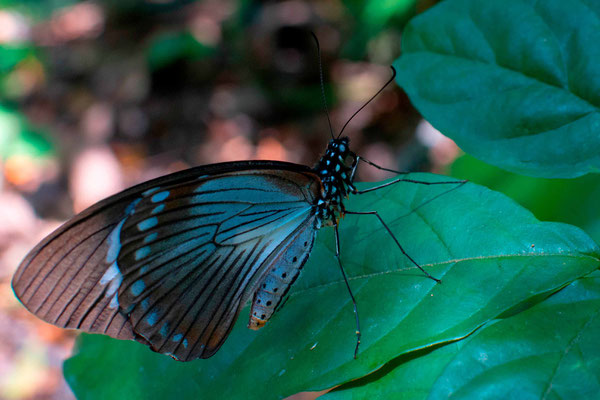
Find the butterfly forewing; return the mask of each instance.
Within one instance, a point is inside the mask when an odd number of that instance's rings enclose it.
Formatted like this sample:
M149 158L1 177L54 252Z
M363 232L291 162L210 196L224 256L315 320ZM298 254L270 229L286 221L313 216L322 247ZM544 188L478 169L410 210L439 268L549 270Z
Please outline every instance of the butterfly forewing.
M108 238L124 214L127 206L115 198L116 201L108 203L104 202L97 204L94 208L81 213L44 240L29 253L19 267L13 279L13 287L16 295L31 312L46 321L60 326L107 334L114 337L126 339L134 338L131 329L124 317L114 308L109 308L110 298L105 296L107 288L99 283L110 265L106 260L108 248Z
M14 291L28 309L45 320L60 326L107 334L119 338L134 338L161 352L182 360L210 356L219 348L228 334L241 308L254 293L276 259L281 258L299 232L310 226L314 238L314 201L321 189L320 182L309 168L293 164L268 162L249 162L220 164L197 168L148 182L114 196L83 212L47 238L30 253L20 266L13 280Z

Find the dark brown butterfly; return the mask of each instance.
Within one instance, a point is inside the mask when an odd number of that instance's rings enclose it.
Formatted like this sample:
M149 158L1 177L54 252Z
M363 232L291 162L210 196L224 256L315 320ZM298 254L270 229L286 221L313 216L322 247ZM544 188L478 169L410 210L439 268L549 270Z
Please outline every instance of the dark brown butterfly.
M295 280L309 256L318 229L324 225L334 225L338 260L340 266L338 225L339 217L345 214L374 214L388 231L402 252L406 254L391 231L376 212L354 212L345 210L343 201L350 194L360 194L400 182L410 182L429 185L461 182L421 182L401 177L376 187L361 191L352 186L359 160L386 171L350 151L348 138L341 137L341 133L329 142L325 153L314 168L285 162L255 161L225 163L203 166L172 174L140 184L99 202L71 219L36 246L21 263L12 281L14 292L27 309L43 320L61 327L105 334L118 339L134 339L149 346L153 350L183 361L211 357L225 341L243 306L252 300L249 328L258 329L268 321ZM358 339L360 334L356 304L350 291L355 308ZM428 277L434 279L407 255Z

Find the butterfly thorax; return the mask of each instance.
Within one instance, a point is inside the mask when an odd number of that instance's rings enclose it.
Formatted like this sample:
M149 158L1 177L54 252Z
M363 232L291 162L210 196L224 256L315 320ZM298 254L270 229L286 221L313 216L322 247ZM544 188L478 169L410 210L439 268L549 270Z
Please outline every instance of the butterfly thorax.
M316 212L320 222L326 224L335 222L338 217L344 213L343 199L347 198L349 192L353 189L351 177L352 167L346 164L346 158L352 154L349 149L349 139L346 137L333 139L330 141L324 154L314 168L322 183L322 188L320 196L315 202Z

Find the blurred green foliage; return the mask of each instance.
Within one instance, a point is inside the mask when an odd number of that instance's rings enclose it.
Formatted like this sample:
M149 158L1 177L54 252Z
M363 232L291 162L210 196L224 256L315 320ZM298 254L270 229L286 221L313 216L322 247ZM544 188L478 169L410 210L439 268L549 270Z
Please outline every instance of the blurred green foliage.
M369 0L365 1L355 0L344 0L343 3L353 18L351 29L352 33L345 44L343 46L344 56L352 58L362 58L368 54L368 44L373 38L394 32L399 33L398 28L403 26L412 17L417 13L418 0ZM396 45L395 47L396 57L399 53L400 47Z
M4 45L0 45L0 74L4 75L12 71L12 69L16 67L18 63L22 61L33 53L32 47L27 45L10 45L12 46Z
M188 32L172 32L168 33L164 33L154 39L148 46L147 55L149 66L151 70L155 70L163 68L179 60L195 60L213 56L215 52L215 48L206 45L198 41L193 35Z
M75 4L81 0L0 0L0 8L8 10L13 10L38 20L50 17L53 13L62 8Z
M5 159L12 156L28 156L34 158L45 158L54 154L54 150L53 146L46 136L37 129L33 128L23 117L19 112L11 109L0 106L0 159Z
M53 147L45 135L38 129L31 125L19 110L14 100L13 95L20 92L20 83L14 76L15 71L19 68L21 64L29 61L38 62L35 47L30 43L16 43L14 44L0 44L0 160L4 160L8 157L16 155L24 155L36 158L42 158L52 155Z

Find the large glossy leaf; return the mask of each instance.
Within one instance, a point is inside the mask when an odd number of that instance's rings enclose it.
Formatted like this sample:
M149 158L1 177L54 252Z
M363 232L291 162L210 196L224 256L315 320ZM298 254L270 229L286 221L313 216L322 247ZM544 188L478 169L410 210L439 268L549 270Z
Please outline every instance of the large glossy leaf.
M480 161L468 155L464 155L456 160L451 167L451 174L457 178L469 180L505 194L529 210L540 220L548 220L567 223L580 227L593 238L596 242L600 242L600 180L600 175L592 174L574 179L552 179L536 178L510 173Z
M503 195L473 184L423 185L401 183L361 196L354 196L346 203L349 210L379 210L408 253L433 275L443 280L442 285L428 279L402 255L375 217L347 215L341 223L343 261L359 306L363 336L358 359L353 359L355 339L352 306L334 257L332 228L322 228L311 256L285 305L261 331L255 332L245 329L247 312L243 312L229 339L213 358L182 364L152 353L142 345L86 335L77 355L65 363L65 375L77 395L87 398L198 398L277 398L302 391L328 388L371 373L395 357L463 337L498 316L513 313L598 267L600 253L594 242L581 230L564 224L539 222L531 214ZM414 174L411 178L432 181L448 178L429 174Z
M600 2L588 0L508 0L504 1L446 0L410 22L403 36L403 54L395 64L398 70L397 80L424 117L443 133L456 141L462 149L480 159L508 170L531 176L554 178L569 178L600 170Z
M597 270L588 277L579 279L551 297L518 315L490 323L467 339L443 346L419 357L396 365L390 365L385 372L356 383L344 389L325 395L323 399L369 398L420 399L489 399L508 398L531 399L591 399L600 397L600 348L597 341L600 336L600 274Z

